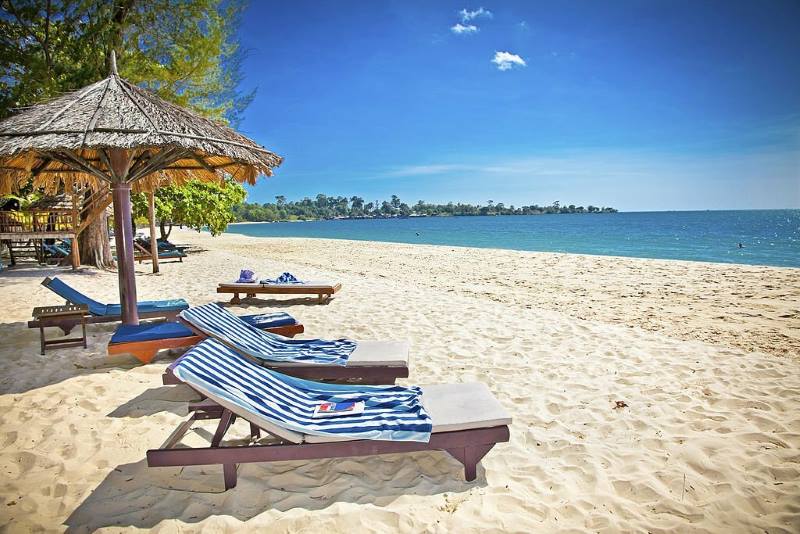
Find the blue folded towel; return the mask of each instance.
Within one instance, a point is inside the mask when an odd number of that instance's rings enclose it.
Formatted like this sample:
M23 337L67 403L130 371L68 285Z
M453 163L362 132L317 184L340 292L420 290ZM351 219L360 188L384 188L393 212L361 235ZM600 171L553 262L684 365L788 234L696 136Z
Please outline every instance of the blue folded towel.
M241 270L239 279L235 283L255 283L256 281L254 274L254 272L250 270L245 269Z
M284 272L284 273L275 279L269 279L261 280L261 283L266 284L302 284L303 282L295 277L295 276L288 272Z

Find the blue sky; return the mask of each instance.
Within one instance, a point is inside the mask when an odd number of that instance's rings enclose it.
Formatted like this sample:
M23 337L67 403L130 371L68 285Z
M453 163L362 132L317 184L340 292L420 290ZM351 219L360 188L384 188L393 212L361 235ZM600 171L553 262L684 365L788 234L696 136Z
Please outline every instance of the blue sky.
M272 201L276 194L296 199L321 193L383 200L393 193L406 200L485 202L489 199L515 205L561 203L608 205L625 210L768 208L800 207L800 2L743 2L620 1L540 2L327 1L253 2L244 16L240 38L248 52L242 89L259 89L239 129L286 158L274 176L251 189L249 201Z

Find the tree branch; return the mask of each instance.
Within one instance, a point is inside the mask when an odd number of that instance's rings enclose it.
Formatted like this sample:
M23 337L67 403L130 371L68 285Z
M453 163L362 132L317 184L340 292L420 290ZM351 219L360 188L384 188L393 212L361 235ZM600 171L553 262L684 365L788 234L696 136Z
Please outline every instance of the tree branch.
M15 18L26 32L39 43L42 49L48 72L52 72L52 62L47 41L42 39L22 18L11 0L5 0L3 3L7 5L9 11ZM48 0L48 4L46 22L46 29L49 25L50 15L50 1Z

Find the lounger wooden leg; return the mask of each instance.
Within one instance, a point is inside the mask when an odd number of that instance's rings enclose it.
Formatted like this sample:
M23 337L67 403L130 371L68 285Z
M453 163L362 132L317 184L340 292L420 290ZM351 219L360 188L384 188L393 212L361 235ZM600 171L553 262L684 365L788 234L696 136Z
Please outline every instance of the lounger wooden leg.
M220 417L220 421L211 442L211 447L218 447L220 444L225 434L232 423L234 419L233 413L226 409L225 409Z
M234 293L233 296L229 302L230 304L234 304L234 305L242 303L238 293Z
M486 444L482 445L468 446L463 448L451 449L447 449L447 452L457 460L464 466L465 478L468 482L476 479L476 471L477 465L486 454L493 448L494 444Z
M250 428L251 438L254 440L259 440L261 435L259 427L252 423L250 423Z
M223 464L223 470L225 489L226 491L230 489L235 487L237 483L237 464Z
M65 336L70 334L72 330L77 324L76 322L72 321L65 321L59 323L58 327L61 329Z
M141 350L131 351L129 352L144 364L149 364L155 357L159 349L139 349Z

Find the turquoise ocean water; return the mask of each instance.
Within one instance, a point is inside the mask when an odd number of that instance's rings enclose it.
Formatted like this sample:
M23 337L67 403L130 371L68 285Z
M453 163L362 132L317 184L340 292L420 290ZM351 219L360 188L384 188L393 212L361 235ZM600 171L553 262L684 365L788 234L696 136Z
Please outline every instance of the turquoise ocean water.
M228 232L261 237L312 237L521 250L559 252L779 266L800 267L800 210L750 210L740 211L632 212L609 214L572 214L525 216L467 217L437 217L398 219L334 220L288 223L233 224L228 227Z

